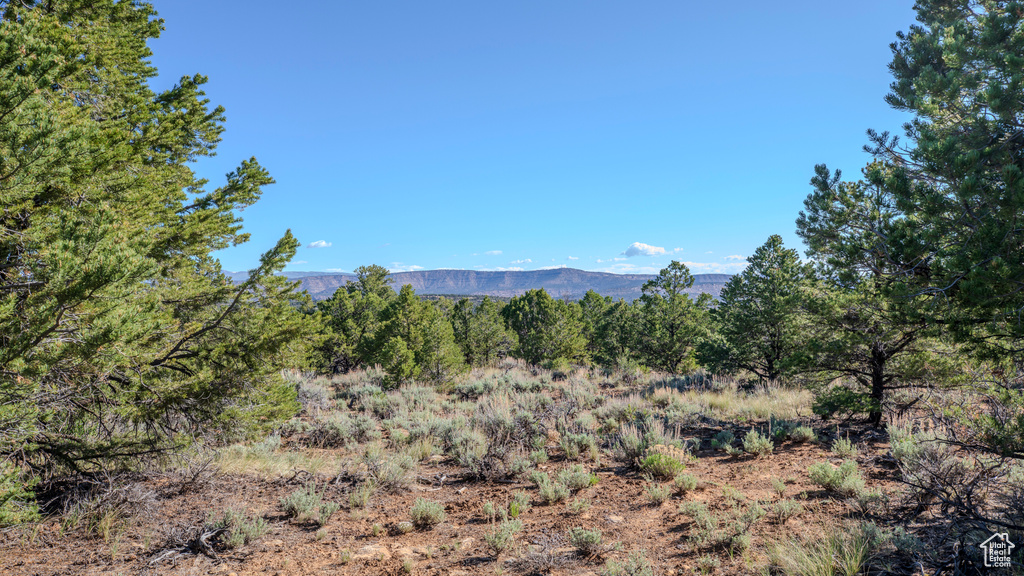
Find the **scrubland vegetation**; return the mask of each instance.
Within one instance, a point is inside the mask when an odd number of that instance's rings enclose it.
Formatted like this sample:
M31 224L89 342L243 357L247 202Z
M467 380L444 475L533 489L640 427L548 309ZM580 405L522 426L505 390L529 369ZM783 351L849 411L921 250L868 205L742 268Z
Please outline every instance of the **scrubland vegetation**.
M1024 60L1024 6L1008 1L919 2L917 24L893 43L891 106L915 115L903 139L869 131L871 162L855 182L819 165L796 229L806 245L806 260L772 235L716 299L685 295L693 277L676 261L645 285L638 301L616 301L591 292L578 302L558 300L537 289L503 303L420 299L408 285L395 292L381 266L360 267L357 280L316 306L280 275L299 243L287 232L240 284L230 282L211 253L247 241L237 211L255 202L272 177L252 158L211 190L188 163L214 151L223 128L223 110L209 106L196 75L159 94L151 91L148 41L163 28L148 4L116 1L0 2L0 567L6 573L226 572L331 573L775 574L985 573L980 543L1001 532L1024 551L1024 329L1019 312L1024 305ZM1019 550L1008 573L1022 573Z

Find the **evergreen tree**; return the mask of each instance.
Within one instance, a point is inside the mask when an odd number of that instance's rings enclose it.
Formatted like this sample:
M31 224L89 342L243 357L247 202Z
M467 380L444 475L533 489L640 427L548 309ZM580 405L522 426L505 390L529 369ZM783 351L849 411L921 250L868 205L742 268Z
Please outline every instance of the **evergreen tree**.
M909 280L899 275L899 264L890 259L886 244L893 231L901 226L902 217L893 194L886 186L870 181L846 182L823 166L818 166L811 182L814 190L808 197L797 221L798 233L807 243L809 256L818 263L822 283L804 300L814 332L808 347L808 368L817 371L824 383L839 375L849 376L860 385L861 391L850 393L837 389L819 399L819 411L828 414L839 409L868 412L872 423L880 424L883 404L889 390L923 383L927 375L936 378L942 374L945 364L937 353L940 349L937 326L925 313L928 303L924 296L906 293ZM864 170L868 175L883 168L876 164ZM931 374L923 369L932 366Z
M485 296L475 308L468 299L464 299L455 305L452 316L453 324L456 328L456 339L462 348L467 363L472 366L486 366L512 354L516 347L517 341L516 335L506 327L501 314L501 305Z
M693 278L686 266L677 261L672 261L669 266L661 270L658 276L644 284L642 288L641 305L642 331L640 339L645 365L675 374L697 369L696 347L710 336L710 321L709 308L713 298L704 292L695 301L684 291L693 286Z
M389 283L389 272L380 265L360 266L355 271L357 278L336 291L330 298L317 303L316 307L320 314L326 334L323 341L313 353L313 363L319 370L334 373L343 373L376 361L383 342L378 341L377 333L380 328L383 313L388 304L396 295Z
M294 284L277 275L294 253L299 243L287 232L238 286L230 282L210 253L248 241L235 211L255 203L272 178L253 158L244 162L213 190L193 173L187 163L213 153L222 133L223 109L210 107L202 91L204 76L185 77L167 91L154 93L147 83L156 76L147 42L158 37L163 25L148 3L112 0L0 2L0 362L0 459L14 456L41 471L89 470L130 459L165 454L203 437L231 438L247 435L295 411L295 390L279 376L283 366L297 366L315 330L294 304Z
M582 313L579 306L551 298L544 289L528 291L522 295L514 298L502 309L502 315L508 326L516 335L518 340L517 355L532 364L553 364L564 362L583 364L587 363L586 341L583 335Z
M748 266L740 273L732 277L723 288L718 305L714 311L717 338L709 339L700 351L701 362L716 371L729 372L745 370L764 380L776 380L794 373L807 337L806 320L801 313L801 299L810 268L801 264L798 252L784 248L781 236L773 235L748 259Z

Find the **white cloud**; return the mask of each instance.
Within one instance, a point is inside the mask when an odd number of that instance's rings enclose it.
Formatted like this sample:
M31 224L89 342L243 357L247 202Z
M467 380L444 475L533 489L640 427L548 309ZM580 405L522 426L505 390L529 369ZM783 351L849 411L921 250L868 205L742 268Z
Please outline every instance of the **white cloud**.
M514 265L518 264L521 264L532 263L532 259L523 259L512 261L509 263Z
M560 265L550 266L541 267L536 270L547 270L562 269L567 268L567 266L563 264Z
M706 254L713 254L713 251L708 251L706 252L704 253Z
M297 261L293 261L289 262L289 266L304 264L307 264L308 262L303 260L299 260Z
M568 256L567 259L572 261L579 260L579 258L577 257L572 256Z
M415 265L406 265L402 263L398 262L393 262L389 267L389 272L401 272L422 270L425 269L421 266Z
M486 250L485 255L495 256L496 255L500 255L504 252L501 250L490 250L492 251L487 251Z
M682 252L685 250L681 247L677 247L673 249L673 252L677 253Z
M746 257L741 255L729 255L731 256L727 256L723 257L724 260L731 261L735 261L744 262L746 261Z
M324 270L327 272L336 272L340 273L347 272L343 269L337 268L328 268Z
M327 248L332 246L332 243L324 240L318 240L308 244L306 248Z
M733 274L742 271L748 264L744 261L739 262L731 262L727 263L713 262L683 262L693 274L709 273L728 274Z
M634 242L621 254L627 257L644 256L654 256L666 254L666 248L654 246L639 242Z
M481 271L497 271L501 272L512 271L521 271L525 270L521 267L493 267L491 268L481 268Z

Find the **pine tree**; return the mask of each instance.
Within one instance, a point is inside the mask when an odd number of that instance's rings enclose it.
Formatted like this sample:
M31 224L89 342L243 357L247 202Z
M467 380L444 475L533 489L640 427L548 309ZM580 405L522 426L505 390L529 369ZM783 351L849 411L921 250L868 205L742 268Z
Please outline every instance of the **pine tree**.
M164 24L147 3L111 0L0 2L0 276L0 458L15 456L39 471L88 470L132 459L167 454L197 438L239 438L295 411L295 390L279 376L282 366L297 366L314 332L310 320L299 313L292 284L278 275L299 245L287 231L240 285L232 284L210 253L248 241L235 211L255 203L272 177L253 159L244 162L216 189L195 176L187 163L214 152L223 128L223 109L210 107L202 91L204 76L184 77L167 92L153 93L147 82L156 75L146 42L158 37Z
M641 337L645 365L675 374L688 372L697 368L696 349L710 334L710 320L709 309L712 299L710 295L703 293L694 301L684 291L692 286L694 280L687 267L680 262L672 261L669 266L661 270L658 276L644 284L640 300L643 331Z
M795 373L807 335L806 320L801 312L801 300L810 268L800 262L799 254L794 250L784 248L781 236L773 235L748 259L748 266L740 273L732 277L723 288L718 305L714 311L718 338L708 341L700 350L701 362L716 371L729 372L745 370L764 380L776 380Z

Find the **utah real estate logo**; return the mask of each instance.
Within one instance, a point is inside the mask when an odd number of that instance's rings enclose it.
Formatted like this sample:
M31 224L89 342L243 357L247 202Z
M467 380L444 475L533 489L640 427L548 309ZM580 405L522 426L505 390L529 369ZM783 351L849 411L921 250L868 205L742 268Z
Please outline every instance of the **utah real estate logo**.
M1011 567L1011 553L1015 546L1009 539L1008 533L996 533L979 545L982 549L984 554L984 566L992 568L1007 568Z

